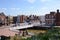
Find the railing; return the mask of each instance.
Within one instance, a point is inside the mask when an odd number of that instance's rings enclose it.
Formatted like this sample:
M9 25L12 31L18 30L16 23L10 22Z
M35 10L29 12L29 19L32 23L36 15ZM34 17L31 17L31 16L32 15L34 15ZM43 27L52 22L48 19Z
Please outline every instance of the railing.
M21 26L11 27L10 30L15 29L22 29L26 28L33 27L32 23L31 25L27 25Z

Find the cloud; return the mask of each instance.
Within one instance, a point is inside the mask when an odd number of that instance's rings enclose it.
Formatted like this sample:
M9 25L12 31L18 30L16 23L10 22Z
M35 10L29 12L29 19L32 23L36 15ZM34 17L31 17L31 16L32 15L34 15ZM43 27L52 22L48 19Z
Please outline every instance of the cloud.
M3 12L4 12L5 15L7 15L7 12L5 12L9 9L5 8L0 8L0 13Z
M0 10L7 10L7 8L0 8Z
M51 11L55 11L55 13L57 9L60 9L60 8L55 5L56 6L50 6L52 7L45 6L41 8L39 13L41 13L41 15L49 14Z
M5 12L9 9L6 8L0 8L0 12Z
M10 8L10 10L20 10L20 8Z
M26 0L30 3L33 3L37 0Z
M52 0L39 0L42 2L47 2Z
M50 11L51 10L47 7L45 6L39 9L41 10L39 11L40 15L44 15L49 13Z

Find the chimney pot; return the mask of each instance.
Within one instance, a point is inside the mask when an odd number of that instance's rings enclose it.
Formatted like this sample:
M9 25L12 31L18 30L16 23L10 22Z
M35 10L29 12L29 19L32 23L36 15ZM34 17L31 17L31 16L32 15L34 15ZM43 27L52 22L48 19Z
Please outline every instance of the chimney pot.
M57 13L59 13L59 9L57 9Z

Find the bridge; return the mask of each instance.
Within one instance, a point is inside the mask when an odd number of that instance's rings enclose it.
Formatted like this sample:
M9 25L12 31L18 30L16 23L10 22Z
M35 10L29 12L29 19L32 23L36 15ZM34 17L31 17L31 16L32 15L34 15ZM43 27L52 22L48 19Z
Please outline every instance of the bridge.
M38 22L34 23L30 23L32 24L25 23L22 23L16 26L11 25L13 26L8 29L12 30L16 30L15 31L17 30L29 28L36 26L40 26L40 23Z
M20 30L20 29L27 29L27 28L30 28L35 26L39 26L40 28L41 25L40 22L37 22L35 23L36 22L29 24L28 23L22 23L16 26L13 26L9 28L10 30ZM44 24L43 25L44 25ZM45 27L45 26L44 26ZM47 26L46 27L47 27Z
M31 25L26 25L22 26L10 27L10 30L21 29L23 29L33 27L32 23Z

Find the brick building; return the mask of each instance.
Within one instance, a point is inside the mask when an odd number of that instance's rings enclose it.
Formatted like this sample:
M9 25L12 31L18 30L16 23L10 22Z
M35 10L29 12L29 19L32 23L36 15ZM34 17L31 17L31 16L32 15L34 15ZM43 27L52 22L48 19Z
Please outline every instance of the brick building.
M7 22L5 14L2 12L0 14L0 25L5 25Z
M17 23L24 23L27 18L28 17L24 15L20 15L18 16L17 17Z
M56 26L60 26L60 13L58 9L57 12L50 12L50 14L46 14L45 17L45 21L46 25L50 25L50 26L54 24Z
M23 23L25 18L24 14L23 16L22 14L20 17L20 23Z
M54 24L55 20L55 14L57 13L53 12L50 12L50 14L46 14L45 17L45 22L47 26L52 26Z
M56 17L55 25L58 26L60 26L60 14L59 10L57 10Z

